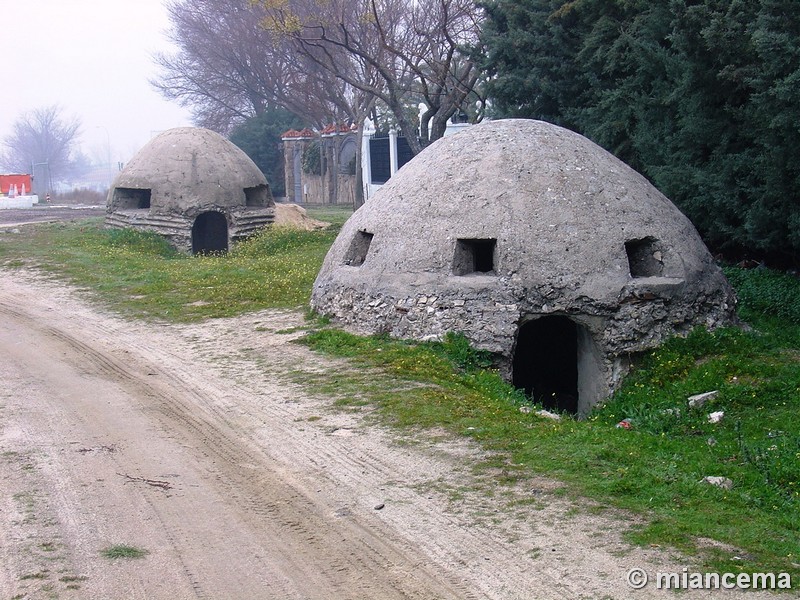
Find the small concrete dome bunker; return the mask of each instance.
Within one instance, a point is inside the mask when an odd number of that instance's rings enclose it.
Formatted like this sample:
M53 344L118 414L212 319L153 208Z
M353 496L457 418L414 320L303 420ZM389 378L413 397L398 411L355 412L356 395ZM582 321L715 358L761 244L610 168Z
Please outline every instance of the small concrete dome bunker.
M406 165L347 221L326 258L312 290L311 307L357 333L383 333L420 340L439 339L447 332L463 332L476 347L496 353L504 376L547 406L583 415L617 388L634 355L656 347L668 337L702 325L710 328L734 323L735 294L689 220L645 178L583 136L548 123L529 120L503 120L484 123L434 143Z
M108 193L106 226L154 231L164 236L177 248L195 253L227 250L231 243L248 236L274 220L274 202L266 178L252 160L240 149L218 133L202 128L185 127L167 130L155 137L134 156L116 178Z

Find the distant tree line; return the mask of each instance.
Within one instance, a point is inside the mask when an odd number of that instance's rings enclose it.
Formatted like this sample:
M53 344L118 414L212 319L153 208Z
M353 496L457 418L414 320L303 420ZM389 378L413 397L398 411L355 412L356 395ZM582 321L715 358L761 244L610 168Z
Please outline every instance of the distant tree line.
M193 108L196 123L230 135L259 165L280 195L283 181L280 133L305 124L320 127L333 122L361 122L368 116L406 132L414 153L442 135L448 117L464 112L477 122L488 108L494 115L535 118L557 123L586 135L644 174L691 218L709 245L732 256L744 255L800 265L800 9L796 0L478 0L335 0L322 4L309 0L173 0L169 5L178 54L157 58L162 70L154 85L166 96ZM53 180L85 167L86 160L74 150L81 122L64 117L60 106L41 107L20 116L0 149L0 167L25 172L43 164ZM421 123L416 105L423 105Z
M646 176L690 217L710 245L723 251L796 264L800 256L800 6L793 0L484 0L483 64L491 78L490 94L500 115L545 119L580 132L606 148Z

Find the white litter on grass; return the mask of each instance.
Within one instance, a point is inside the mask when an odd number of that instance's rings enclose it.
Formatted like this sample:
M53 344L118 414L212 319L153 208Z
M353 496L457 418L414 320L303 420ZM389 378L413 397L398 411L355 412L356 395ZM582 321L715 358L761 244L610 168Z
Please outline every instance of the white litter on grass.
M551 419L557 421L561 421L561 416L558 414L542 409L535 412L536 415L545 418Z
M703 406L706 402L714 398L720 393L717 389L713 391L706 392L704 393L698 394L688 397L688 406L691 408L699 408Z
M701 481L701 483L705 483L716 486L721 488L730 490L733 486L733 481L729 478L718 476L705 476Z

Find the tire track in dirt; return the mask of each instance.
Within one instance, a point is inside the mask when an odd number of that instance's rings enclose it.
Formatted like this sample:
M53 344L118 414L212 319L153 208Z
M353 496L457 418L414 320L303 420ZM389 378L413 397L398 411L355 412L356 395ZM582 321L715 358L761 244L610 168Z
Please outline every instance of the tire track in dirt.
M62 359L72 363L81 373L109 381L124 388L151 414L158 413L162 428L198 458L205 471L203 475L258 536L269 540L270 560L278 564L280 572L292 574L292 582L301 598L469 598L471 593L434 572L430 572L402 550L385 541L370 527L354 519L334 524L319 507L281 478L285 473L218 419L205 408L203 394L194 389L149 374L155 371L147 365L123 364L65 331L41 324L3 301L0 312L40 331L53 345L58 344ZM165 518L164 508L151 503L167 530L185 539L174 520Z
M518 550L509 548L505 536L488 533L485 529L464 529L464 518L452 517L446 513L439 513L432 507L429 511L429 528L436 531L446 531L450 533L439 541L436 536L429 536L423 527L416 532L423 538L420 545L432 549L440 556L458 554L450 545L451 536L456 535L463 546L480 554L477 558L473 556L471 560L455 559L449 566L462 569L472 567L476 560L486 561L490 557L493 564L512 564L519 561ZM397 473L395 464L383 461L378 453L371 453L368 457L349 452L340 445L320 449L309 440L288 435L291 430L272 431L286 437L284 441L302 454L323 459L328 469L349 477L357 477L369 469L372 476L381 479L395 478L399 475L408 481L414 477L412 473ZM162 401L158 406L159 411L167 412L171 421L183 421L182 425L193 430L192 438L202 435L205 430L195 414L187 417L181 410L177 413L166 410L173 406ZM263 409L273 422L290 422L295 414L290 405L270 402ZM222 456L225 464L233 464L239 456L228 454L224 438L207 439L208 446L215 448L217 457ZM520 574L512 570L507 573L498 570L493 578L503 582L503 587L508 591L519 585ZM289 521L289 531L302 537L307 545L316 548L317 544L302 523ZM258 515L264 512L271 517L279 510L275 503L265 503L252 508ZM468 599L479 597L461 582L455 584L457 597ZM562 570L555 570L547 577L540 573L539 577L544 579L553 578L551 593L555 592L563 575ZM201 396L190 390L184 396L194 395L193 406L204 406L213 413L213 407ZM245 483L240 481L234 485L229 481L220 485L228 485L229 493L234 497ZM172 370L172 382L191 379L190 371L182 373ZM420 502L412 492L401 497L399 501ZM247 392L237 387L234 392L239 398L247 398ZM217 407L217 417L224 420L229 416ZM352 597L372 597L367 589ZM333 564L333 570L346 570L346 566ZM346 520L351 522L354 512L348 510ZM155 385L151 377L147 384ZM559 592L550 597L562 597ZM156 367L149 367L150 371L157 371ZM524 588L520 592L526 598ZM379 550L375 549L376 554L380 556Z
M315 457L311 462L320 464L337 473L355 477L368 471L372 477L388 481L396 479L398 475L397 464L390 461L384 461L378 453L364 454L354 453L342 445L323 447L314 444L312 440L295 437L277 442L276 446L290 445L304 456ZM464 529L464 518L453 518L445 512L435 512L435 518L429 519L429 523L434 529L448 530L458 533L462 543L467 542L468 547L481 550L481 560L487 560L486 556L491 556L494 562L511 564L519 559L518 550L508 548L506 535L487 535L487 531ZM284 403L269 403L258 408L273 417L270 421L290 422L297 416L297 410ZM453 549L445 535L440 543L435 536L427 536L425 530L419 530L424 540L423 545L435 548L438 555L453 553ZM497 579L506 579L509 590L519 583L519 574L512 571L508 575L498 572ZM479 597L461 582L459 592L459 598L469 599ZM397 501L415 502L419 501L415 493L410 493ZM249 395L245 389L236 387L233 394L239 398L245 398ZM453 564L461 568L467 565L462 559ZM421 480L428 481L430 477L430 469L424 469L427 473ZM218 410L217 417L226 418L225 412ZM406 484L411 478L409 473L403 473ZM180 379L187 379L179 373L172 372ZM349 516L353 513L345 506L345 511ZM561 579L560 572L555 578Z
M79 515L102 539L148 533L152 556L143 563L114 567L115 584L104 565L90 567L84 589L105 592L91 597L329 599L451 598L509 600L671 597L671 592L632 592L625 584L624 575L632 566L679 571L691 562L661 550L632 548L620 537L629 525L626 515L590 515L581 510L584 500L555 497L556 482L531 480L517 490L494 488L490 476L478 482L469 465L486 458L476 445L444 435L438 443L423 436L399 446L394 433L366 424L363 415L331 411L329 399L316 398L281 374L291 370L337 369L346 378L347 369L286 341L293 336L274 333L300 325L303 318L281 310L193 325L158 325L118 320L77 300L71 290L22 275L20 282L0 271L0 327L9 320L39 346L28 353L32 361L43 352L73 376L72 387L39 407L39 413L71 424L47 423L63 440L42 439L41 422L29 421L30 443L53 457L40 467L48 480L69 479L62 498L55 494L57 505L98 504L98 515ZM90 440L92 445L119 443L119 451L108 455L83 454L81 467L64 448L71 439ZM90 543L81 539L80 523L65 528L64 538L76 538L73 561L84 565ZM123 480L117 473L173 483L169 491ZM44 388L60 375L30 370L24 376ZM165 581L181 580L172 593L154 583L161 573ZM97 397L74 399L82 385ZM691 592L685 598L714 598L713 593ZM736 592L725 594L731 600L743 597ZM748 600L765 595L748 593Z

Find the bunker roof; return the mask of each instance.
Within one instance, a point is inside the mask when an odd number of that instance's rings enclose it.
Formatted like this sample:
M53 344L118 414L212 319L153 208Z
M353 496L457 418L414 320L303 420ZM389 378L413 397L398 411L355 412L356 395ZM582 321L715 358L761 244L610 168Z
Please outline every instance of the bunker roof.
M258 190L259 203L263 206L273 204L265 176L244 152L220 134L204 128L185 127L166 130L151 140L131 159L115 180L109 194L109 210L130 208L130 198L136 195L135 190L149 190L149 206L153 212L184 212L188 210L245 206L247 202L247 190Z

